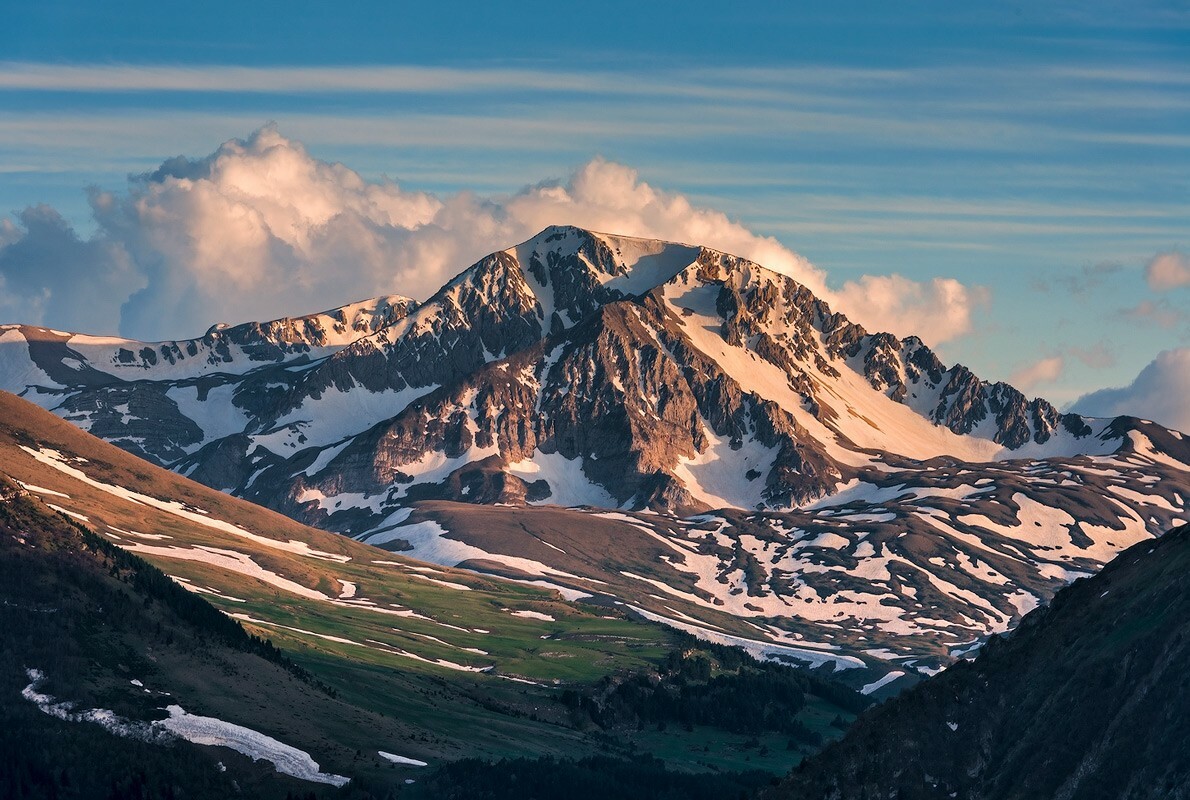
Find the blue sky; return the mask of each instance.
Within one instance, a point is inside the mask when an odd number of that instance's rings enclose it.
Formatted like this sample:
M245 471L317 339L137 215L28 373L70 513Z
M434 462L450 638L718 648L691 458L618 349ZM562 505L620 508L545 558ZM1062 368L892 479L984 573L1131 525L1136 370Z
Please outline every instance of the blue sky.
M772 236L825 271L833 289L867 276L897 275L926 286L935 278L957 278L972 316L965 332L940 337L942 354L993 380L1014 377L1032 391L1064 404L1093 389L1127 384L1161 352L1190 345L1190 289L1180 275L1190 249L1190 9L1179 3L792 3L516 3L260 3L8 3L0 39L0 214L12 213L2 244L29 233L20 211L37 203L53 207L83 241L103 231L84 189L90 185L131 200L128 175L154 170L173 155L201 158L270 122L317 161L341 162L368 181L396 180L403 189L445 199L464 191L497 203L545 180L565 182L595 156L633 168L647 185L721 212L759 236ZM40 289L21 276L18 250L0 251L0 277L9 271L9 294L68 291L65 275ZM113 316L110 329L143 335L151 327L142 313L137 324ZM41 323L79 328L48 304ZM166 315L151 333L182 337L202 330L171 330ZM1169 271L1145 270L1163 252ZM403 291L402 285L376 285L372 293Z

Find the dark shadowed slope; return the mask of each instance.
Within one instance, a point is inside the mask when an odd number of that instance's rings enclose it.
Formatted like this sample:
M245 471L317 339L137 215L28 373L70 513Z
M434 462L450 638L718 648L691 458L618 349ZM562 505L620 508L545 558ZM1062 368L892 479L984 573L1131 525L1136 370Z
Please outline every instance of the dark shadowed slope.
M1059 593L1049 607L1031 613L1009 638L993 640L973 663L962 663L864 715L847 736L789 777L769 798L968 798L972 800L1007 800L1011 798L1059 798L1063 800L1170 798L1190 797L1190 575L1190 526L1182 526L1161 538L1129 548L1094 578L1081 580Z
M339 715L378 725L383 722L334 698L330 690L196 595L186 591L156 569L56 513L12 483L0 478L0 739L0 798L222 798L237 795L279 799L294 791L324 790L346 781L327 772L292 770L313 781L278 774L269 761L258 762L225 748L198 748L168 729L166 706L183 703L186 712L211 714L213 705L252 710L256 728L292 742L316 719ZM326 763L330 746L313 757ZM265 705L275 709L269 716L254 711Z

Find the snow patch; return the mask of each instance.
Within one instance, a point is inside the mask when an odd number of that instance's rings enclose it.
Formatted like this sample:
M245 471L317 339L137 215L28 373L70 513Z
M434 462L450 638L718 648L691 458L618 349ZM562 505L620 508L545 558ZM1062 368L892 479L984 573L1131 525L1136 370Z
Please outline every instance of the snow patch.
M67 721L96 723L113 734L148 741L161 741L168 734L196 744L227 747L257 760L267 760L273 763L277 772L306 781L327 784L339 787L346 785L350 778L322 772L319 765L305 752L252 729L215 718L189 714L179 705L168 705L169 718L150 723L127 720L106 709L93 709L76 712L71 702L57 702L53 697L36 691L47 677L38 669L26 669L30 683L22 691L22 697L36 705L44 713ZM144 686L139 680L131 680L132 686Z
M903 671L893 670L876 681L865 685L860 689L860 693L864 695L869 695L906 674Z
M621 505L606 489L590 480L582 470L582 459L568 459L558 453L548 454L535 450L531 458L511 464L506 468L508 472L530 483L544 479L549 485L551 492L550 497L532 503L533 505L584 506L614 508Z
M396 764L419 767L423 767L428 766L427 762L403 756L398 755L384 751L378 751L378 755L386 760Z
M327 784L340 787L345 785L351 780L347 777L322 772L318 763L306 752L252 729L215 718L190 714L178 705L167 706L170 717L156 724L173 734L195 744L227 747L253 759L272 761L277 772L310 782Z

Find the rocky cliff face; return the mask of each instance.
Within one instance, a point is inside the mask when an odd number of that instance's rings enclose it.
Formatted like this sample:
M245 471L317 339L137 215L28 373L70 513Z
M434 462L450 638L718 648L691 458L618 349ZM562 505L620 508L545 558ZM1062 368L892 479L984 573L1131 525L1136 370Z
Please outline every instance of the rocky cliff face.
M149 345L23 328L8 329L0 345L12 352L28 347L27 370L8 370L8 386L133 452L311 521L325 517L325 508L306 497L351 495L377 519L408 497L523 498L533 483L533 497L686 513L720 507L789 509L829 494L864 466L945 457L986 461L1014 456L1111 452L1122 440L1101 438L1106 424L1060 413L1043 399L1029 399L1008 384L983 382L962 366L947 367L919 339L867 333L793 280L737 257L701 248L552 227L523 245L485 257L420 305L395 295L308 317L214 328L202 339ZM454 472L483 462L479 474L505 476L478 494L463 494Z
M1128 417L1105 421L1066 414L1005 384L984 382L961 365L947 366L921 340L865 331L790 278L738 257L699 247L551 227L527 242L479 260L421 304L391 296L308 317L212 330L199 341L146 344L12 326L0 330L1 384L134 453L309 523L361 537L417 540L415 533L398 534L414 507L429 501L552 505L655 512L628 525L671 540L681 518L719 510L724 526L699 552L716 576L694 596L715 609L716 601L792 635L795 617L820 619L813 602L840 604L842 619L888 643L904 633L935 637L925 650L899 643L902 653L950 652L939 630L898 621L922 617L930 603L948 609L937 618L970 641L1005 627L1073 574L1093 571L1120 548L1184 517L1189 455L1181 435ZM1009 561L982 572L972 541L983 542ZM1176 488L1154 499L1153 477ZM686 585L677 568L657 580ZM840 580L865 597L840 596ZM1066 516L1033 514L1039 503ZM1061 551L1069 563L1045 555Z

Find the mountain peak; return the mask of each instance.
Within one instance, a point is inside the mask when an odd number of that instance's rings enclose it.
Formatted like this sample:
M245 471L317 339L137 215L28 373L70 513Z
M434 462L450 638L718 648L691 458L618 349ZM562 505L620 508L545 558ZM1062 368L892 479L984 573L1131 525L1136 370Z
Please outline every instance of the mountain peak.
M0 376L8 386L98 436L200 481L312 524L452 563L492 563L494 554L552 564L551 580L583 574L600 584L565 584L586 594L615 584L657 615L678 614L734 629L717 611L763 621L778 640L795 634L860 654L886 646L925 666L942 664L958 646L1005 627L1062 582L1095 569L1115 552L1183 516L1190 440L1135 419L1095 420L1069 414L943 361L917 338L867 332L790 277L714 249L557 226L477 261L423 303L381 297L311 317L222 329L191 343L141 343L14 328L0 329ZM645 535L637 551L655 554L636 566L591 572L570 542L526 542L509 526L495 543L474 520L508 519L496 505L586 507L522 517L582 530L593 513L619 520L613 548ZM627 589L660 575L670 590L662 601ZM841 617L842 627L807 623Z
M574 278L549 274L559 268L585 272L612 297L642 294L666 282L695 262L703 249L699 247L659 240L600 233L573 226L550 226L537 235L507 252L517 258L532 279L531 283L546 290L553 284L570 282Z

